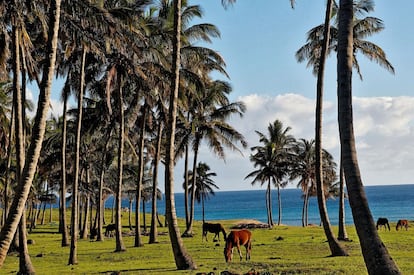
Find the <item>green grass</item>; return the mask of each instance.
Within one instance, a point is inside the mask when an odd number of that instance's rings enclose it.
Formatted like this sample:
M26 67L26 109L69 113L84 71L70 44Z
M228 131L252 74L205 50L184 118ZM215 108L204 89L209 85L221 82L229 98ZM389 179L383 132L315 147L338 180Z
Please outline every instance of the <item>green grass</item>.
M159 228L158 244L148 244L148 237L143 235L144 247L134 248L134 237L123 237L127 251L115 254L115 238L108 238L101 242L86 240L78 240L78 265L68 266L69 247L60 247L61 237L57 232L57 224L38 226L28 237L36 242L28 247L31 259L35 267L37 274L110 274L115 271L124 274L193 274L214 272L216 275L225 270L238 274L244 274L253 270L261 274L313 274L367 274L354 226L347 227L348 234L352 242L342 242L351 256L345 257L329 257L330 253L322 228L316 226L304 228L293 226L277 226L272 229L253 229L253 241L252 256L250 262L239 261L237 255L232 263L226 264L223 255L224 241L214 243L212 234L208 234L209 242L201 241L201 222L196 222L194 229L195 236L191 238L184 238L183 241L187 250L197 265L197 270L189 271L177 271L166 227ZM414 274L414 230L395 231L395 224L391 232L380 231L381 237L403 274ZM18 255L14 254L8 256L0 272L2 274L15 274L18 270ZM235 221L221 221L227 230L233 225ZM180 221L181 233L184 229L182 220ZM283 240L276 240L281 236ZM242 254L246 254L243 247ZM337 228L333 227L335 233ZM125 227L125 231L130 230Z

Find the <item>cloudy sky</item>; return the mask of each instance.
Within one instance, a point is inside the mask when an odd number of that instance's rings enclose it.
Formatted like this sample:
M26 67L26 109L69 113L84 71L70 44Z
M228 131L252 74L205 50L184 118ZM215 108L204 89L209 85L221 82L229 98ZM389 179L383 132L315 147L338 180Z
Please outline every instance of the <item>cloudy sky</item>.
M243 101L247 106L247 111L242 119L236 117L232 119L232 123L247 139L250 146L241 153L226 151L226 161L214 157L206 146L202 147L199 160L208 163L217 176L214 182L223 190L249 190L260 186L252 187L249 180L243 178L254 169L249 160L250 147L259 145L256 130L266 133L268 125L276 119L281 120L284 125L292 128L291 133L297 138L310 139L314 137L314 115L316 80L305 64L296 62L295 53L306 41L306 32L315 26L322 23L325 10L325 0L297 1L295 9L291 9L289 1L259 0L238 0L235 5L226 10L221 5L221 0L190 0L190 4L200 4L205 12L201 22L215 24L221 30L221 39L215 39L209 47L217 51L224 57L233 90L231 97L232 101ZM362 56L358 56L363 76L363 82L354 74L353 89L354 123L359 163L364 184L369 185L404 184L413 183L414 143L413 133L414 117L413 68L414 54L413 48L414 32L409 28L412 24L411 12L414 8L414 0L399 0L397 5L394 1L376 1L375 12L368 14L384 20L385 30L368 39L384 49L389 60L395 68L395 76ZM339 147L337 120L336 81L336 57L332 54L327 64L324 110L323 145L335 158L338 163ZM178 162L176 173L176 192L182 192L182 162ZM54 112L61 112L58 94L59 85L55 83L52 104ZM292 183L289 187L294 188L297 183ZM159 185L163 190L163 182Z

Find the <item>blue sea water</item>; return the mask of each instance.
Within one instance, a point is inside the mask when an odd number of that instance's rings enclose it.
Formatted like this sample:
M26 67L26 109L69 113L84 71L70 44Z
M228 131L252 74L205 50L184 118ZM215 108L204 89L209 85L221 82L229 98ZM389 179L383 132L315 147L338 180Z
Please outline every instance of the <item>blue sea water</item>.
M233 220L246 219L255 219L263 222L267 222L267 215L265 203L265 190L251 190L247 191L218 191L205 202L205 217L207 221L229 219ZM387 217L392 223L402 218L412 220L414 219L414 185L388 185L386 186L366 186L365 190L371 212L375 220L379 217ZM282 224L291 225L301 225L302 206L303 202L301 190L297 189L281 189L282 208L281 219ZM338 225L339 199L328 199L327 204L328 214L332 225ZM319 212L316 198L310 198L308 220L309 223L320 224ZM184 193L175 193L175 200L177 217L185 218L184 201ZM278 218L277 191L273 189L272 193L273 211L273 217L276 222ZM353 224L351 210L347 199L345 202L346 211L345 215L347 224ZM195 215L195 220L202 220L201 204L196 204ZM158 212L164 215L165 204L164 199L157 202ZM147 213L151 211L151 203L147 202L145 208ZM106 207L110 208L112 204L110 198L106 203ZM122 201L123 207L128 207L128 201Z

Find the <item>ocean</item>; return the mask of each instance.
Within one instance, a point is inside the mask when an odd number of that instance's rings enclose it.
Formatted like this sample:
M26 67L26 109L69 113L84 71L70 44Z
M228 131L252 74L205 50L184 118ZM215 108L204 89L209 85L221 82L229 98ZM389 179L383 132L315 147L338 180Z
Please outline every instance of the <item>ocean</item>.
M247 191L218 191L205 202L205 221L224 220L231 220L252 219L267 223L267 215L265 203L265 190L251 190ZM379 217L387 217L390 222L395 222L399 219L414 220L414 185L388 185L384 186L366 186L365 189L370 209L375 221ZM281 189L282 210L281 213L281 223L288 225L301 225L302 206L303 202L301 189ZM339 199L328 199L327 206L329 218L332 225L338 225ZM316 197L312 197L309 202L308 223L320 224L319 212ZM184 201L184 193L175 193L175 199L177 216L181 218L185 218ZM277 191L272 189L273 218L276 223L278 219ZM348 200L345 200L345 215L347 224L353 224L352 215ZM196 203L195 210L195 220L202 220L202 211L201 204ZM165 199L157 201L157 206L159 214L164 214L165 208ZM147 202L145 208L146 212L151 212L151 202ZM110 208L112 205L112 198L107 200L105 207ZM122 201L122 207L128 207L128 201Z

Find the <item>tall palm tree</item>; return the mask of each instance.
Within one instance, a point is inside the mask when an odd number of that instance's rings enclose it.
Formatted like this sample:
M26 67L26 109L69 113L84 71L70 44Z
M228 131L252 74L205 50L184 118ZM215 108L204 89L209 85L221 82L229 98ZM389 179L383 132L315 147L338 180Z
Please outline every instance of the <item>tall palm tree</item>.
M318 70L317 83L316 108L315 115L315 146L316 160L315 164L316 168L316 180L318 204L319 212L326 237L327 237L332 256L347 256L348 254L335 237L333 233L327 211L325 197L323 179L323 170L322 130L322 121L323 99L324 77L326 57L327 56L330 37L330 22L333 0L328 0L326 8L323 38L322 46Z
M255 167L259 165L260 169L252 172L246 177L255 177L253 183L257 181L263 182L264 180L268 180L267 194L268 198L268 207L270 211L269 220L269 225L273 226L271 207L271 181L276 186L278 195L278 225L281 225L282 211L282 207L280 189L284 187L287 183L285 180L288 175L292 162L294 159L294 150L296 146L296 140L289 132L291 128L289 127L284 128L282 122L278 120L276 120L268 125L268 136L258 131L255 132L259 135L259 140L264 146L260 146L252 147L252 151L257 151L255 155L251 156L251 161L254 162Z
M352 90L353 44L353 6L354 2L351 0L340 0L338 16L338 55L337 68L338 90L338 117L342 156L343 163L349 200L356 229L358 235L363 256L369 274L401 274L396 264L390 255L386 247L381 240L376 229L366 196L357 159L353 126L352 103Z
M80 75L79 87L77 116L76 129L75 155L74 166L74 181L72 185L72 197L71 226L71 238L69 258L68 264L73 265L78 264L77 251L77 242L79 229L78 210L78 190L79 186L80 156L81 130L82 121L83 101L85 85L85 66L87 50L85 45L82 50L81 62Z
M225 121L233 114L237 114L242 116L245 110L245 105L241 102L230 103L222 90L226 91L229 87L220 81L213 81L206 85L206 89L199 94L198 105L197 103L193 106L191 111L192 117L191 127L194 137L192 141L192 148L194 153L193 162L193 173L197 173L198 151L201 145L202 140L206 139L211 149L221 158L225 159L224 146L240 152L235 142L240 142L244 148L247 145L242 134L241 134L229 124ZM183 235L188 236L192 236L192 228L194 216L195 190L193 188L191 195L190 221ZM194 187L197 176L193 177L193 185Z
M11 241L23 212L30 188L36 169L45 130L46 119L49 103L52 79L54 75L54 71L56 56L60 15L60 0L51 1L49 8L49 33L46 47L47 51L43 71L39 95L38 106L33 127L32 138L27 154L24 167L22 171L22 176L16 191L5 226L2 229L0 233L0 269L3 264L7 254ZM19 139L23 138L19 135Z
M171 244L177 269L181 270L188 269L196 269L196 265L191 257L186 250L180 236L177 220L174 197L174 173L175 151L174 149L178 98L180 76L179 72L180 64L181 34L181 10L182 0L173 0L173 6L174 16L173 27L174 33L172 46L173 48L172 63L171 91L170 95L168 117L169 124L166 130L167 141L166 154L165 185L166 207L166 217Z
M211 177L217 176L215 172L210 172L210 167L205 163L200 162L197 167L197 172L195 173L189 172L190 176L190 181L193 182L192 178L195 174L197 177L195 186L191 185L190 188L190 193L195 187L195 198L198 203L202 202L202 219L205 223L205 200L209 198L210 194L211 195L215 196L214 189L220 189L214 182L214 181Z
M262 185L267 182L266 197L267 222L270 228L273 226L272 208L271 197L271 183L275 184L277 181L273 163L274 161L274 156L272 148L269 146L256 146L251 149L256 150L255 154L250 156L250 161L254 163L254 168L258 167L258 169L251 172L244 178L254 177L251 183L252 185L259 181Z

